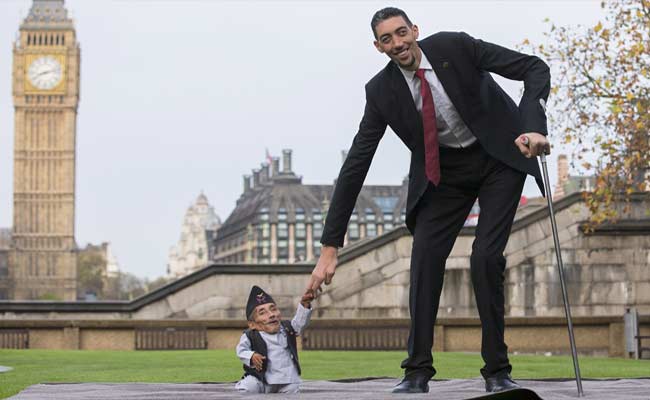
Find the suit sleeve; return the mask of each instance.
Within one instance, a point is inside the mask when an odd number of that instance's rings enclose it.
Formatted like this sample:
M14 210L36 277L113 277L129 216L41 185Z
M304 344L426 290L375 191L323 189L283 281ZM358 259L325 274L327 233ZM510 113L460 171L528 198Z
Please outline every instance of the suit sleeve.
M374 103L370 95L369 85L366 85L366 101L365 110L357 133L354 138L346 159L339 173L325 223L321 240L322 244L331 246L342 247L348 223L377 147L386 130L387 124Z
M519 105L520 114L523 132L536 132L547 135L547 125L545 111L545 106L550 90L550 71L548 65L538 57L521 53L487 42L472 37L462 31L459 36L460 46L471 59L474 65L479 69L495 73L509 79L523 81L524 85L524 92Z

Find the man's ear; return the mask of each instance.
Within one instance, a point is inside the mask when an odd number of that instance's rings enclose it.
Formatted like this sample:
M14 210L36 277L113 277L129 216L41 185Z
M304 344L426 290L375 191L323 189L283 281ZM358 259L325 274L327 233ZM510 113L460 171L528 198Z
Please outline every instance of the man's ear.
M376 39L373 43L376 48L380 53L384 53L384 51L380 44Z
M418 26L414 24L411 29L412 29L414 36L415 39L417 40L419 36L419 30Z
M256 330L257 326L257 324L253 321L249 321L251 320L247 321L248 323L248 328L252 330Z

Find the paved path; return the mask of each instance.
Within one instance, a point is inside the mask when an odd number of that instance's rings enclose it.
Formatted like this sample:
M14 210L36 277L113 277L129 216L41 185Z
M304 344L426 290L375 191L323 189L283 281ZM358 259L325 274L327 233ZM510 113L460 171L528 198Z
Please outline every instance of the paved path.
M232 383L196 383L192 384L148 383L90 383L38 384L29 387L11 399L22 400L45 399L58 400L105 399L136 400L152 400L189 399L196 400L244 398L249 399L267 399L294 398L335 400L372 399L400 399L411 398L455 400L468 399L485 395L482 379L443 380L430 382L430 393L421 395L394 395L389 392L398 381L394 379L379 378L352 382L332 381L305 381L302 387L302 393L294 395L242 395L236 392ZM586 400L610 400L615 399L638 400L650 400L650 379L621 379L619 380L584 380L583 384ZM553 400L577 399L576 381L546 381L520 380L520 384L535 391L541 398Z

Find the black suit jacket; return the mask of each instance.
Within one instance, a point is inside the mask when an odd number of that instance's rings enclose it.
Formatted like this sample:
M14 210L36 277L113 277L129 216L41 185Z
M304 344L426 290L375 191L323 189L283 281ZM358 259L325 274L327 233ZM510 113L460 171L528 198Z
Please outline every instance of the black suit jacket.
M513 168L534 176L541 191L544 191L537 159L524 157L513 142L520 133L530 132L547 133L544 105L550 90L550 75L548 66L538 58L476 39L463 32L440 32L418 42L450 99L463 120L488 154ZM407 227L413 232L413 210L429 183L425 175L424 148L422 120L403 75L396 64L392 61L366 84L366 107L358 131L339 174L320 243L341 247L350 217L379 142L389 125L411 152L406 219ZM518 107L498 85L488 72L493 72L510 79L524 81L524 93Z

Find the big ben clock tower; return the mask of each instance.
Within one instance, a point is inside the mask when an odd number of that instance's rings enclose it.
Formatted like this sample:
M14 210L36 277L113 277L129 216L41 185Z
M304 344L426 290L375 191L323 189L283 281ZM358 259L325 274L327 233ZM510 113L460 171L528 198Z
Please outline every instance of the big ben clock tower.
M20 34L13 51L13 97L15 109L13 228L9 268L13 289L10 297L16 300L38 299L76 300L76 282L75 199L76 123L79 94L80 52L72 20L68 17L63 0L34 0L28 15L20 26Z

